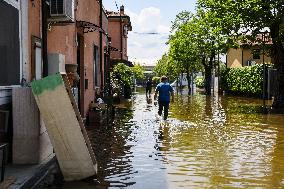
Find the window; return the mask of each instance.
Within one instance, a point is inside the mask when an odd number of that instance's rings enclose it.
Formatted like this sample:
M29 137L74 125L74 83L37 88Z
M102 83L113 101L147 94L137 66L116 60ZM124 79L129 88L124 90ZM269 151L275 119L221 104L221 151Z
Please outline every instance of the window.
M3 1L0 1L0 69L0 86L11 85L16 85L20 83L20 55L19 32L19 12L17 9Z
M258 49L254 49L253 52L253 59L260 59L260 50Z
M128 33L128 26L126 25L124 25L123 29L124 27L124 37L127 37Z
M94 63L93 65L94 73L94 88L98 86L99 86L98 80L99 76L98 74L99 72L98 73L99 67L99 57L98 50L98 46L94 45L93 59Z

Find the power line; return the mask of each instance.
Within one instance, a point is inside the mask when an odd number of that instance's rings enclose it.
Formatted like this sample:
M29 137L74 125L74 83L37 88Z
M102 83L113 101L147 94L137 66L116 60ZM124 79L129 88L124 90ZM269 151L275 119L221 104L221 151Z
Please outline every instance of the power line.
M131 32L131 33L139 35L169 35L169 33L165 33L155 32L133 32L135 31Z

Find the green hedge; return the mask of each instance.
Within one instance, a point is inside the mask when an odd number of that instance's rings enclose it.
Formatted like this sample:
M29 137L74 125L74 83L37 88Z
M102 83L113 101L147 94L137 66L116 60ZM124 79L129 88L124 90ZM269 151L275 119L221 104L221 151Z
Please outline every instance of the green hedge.
M257 64L257 65L238 68L222 68L221 71L221 86L223 90L228 92L231 93L241 95L258 96L262 94L263 82L263 64Z

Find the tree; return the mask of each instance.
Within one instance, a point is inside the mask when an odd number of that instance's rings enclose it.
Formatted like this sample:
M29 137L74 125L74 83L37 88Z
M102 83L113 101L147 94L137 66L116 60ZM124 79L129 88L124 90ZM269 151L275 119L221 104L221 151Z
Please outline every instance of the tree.
M185 24L181 24L183 25L179 26L174 35L172 35L170 41L169 40L170 48L169 55L172 61L175 62L176 66L180 73L186 73L187 81L188 81L188 85L190 88L191 78L191 73L195 72L199 70L200 70L200 62L198 56L198 50L197 43L194 42L194 37L190 34L193 34L192 30L192 26L193 26L190 21ZM192 90L189 90L189 94L190 92Z
M207 95L211 94L211 83L212 71L216 66L215 57L217 52L222 53L227 48L228 44L228 36L224 34L224 33L217 23L215 23L219 21L215 19L215 15L211 12L206 12L201 9L197 9L197 13L194 15L188 12L183 12L179 14L173 24L172 29L174 33L170 38L170 54L177 62L179 67L181 67L185 73L199 70L202 65L205 71L205 87Z
M170 58L168 54L164 54L160 60L159 59L156 65L153 70L156 75L160 77L164 75L166 75L169 79L170 81L176 79L178 76L178 72L177 68L174 64L170 59Z
M272 45L270 53L271 53L272 61L277 69L277 94L276 94L273 106L276 108L284 108L284 49L283 45L284 39L284 1L282 0L213 0L198 0L198 6L202 9L208 12L214 13L216 20L218 20L221 27L228 35L234 36L238 41L241 35L243 39L247 37L251 40L261 33L267 28L270 32L270 36L272 39Z
M144 71L145 71L144 67L143 67L139 64L135 64L133 68L132 66L131 69L133 73L134 78L137 79L143 79L144 77Z
M111 81L114 89L119 89L121 86L124 90L124 94L127 98L130 97L131 90L131 86L133 86L134 82L134 78L141 79L144 77L144 71L143 67L138 64L139 65L134 65L134 67L130 67L126 65L123 63L117 63L119 64L115 65L112 71L112 76Z
M162 58L158 60L156 65L153 70L154 73L158 76L167 75L168 58L168 56L169 55L165 54L161 57Z

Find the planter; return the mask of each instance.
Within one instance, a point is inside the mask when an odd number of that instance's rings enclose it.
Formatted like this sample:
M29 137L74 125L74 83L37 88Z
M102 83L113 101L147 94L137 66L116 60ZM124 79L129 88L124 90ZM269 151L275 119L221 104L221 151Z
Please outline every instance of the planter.
M65 64L65 67L66 73L76 73L77 71L77 69L78 65L76 64Z
M70 82L70 86L72 87L76 87L78 85L80 78L78 74L76 72L74 73L70 72L72 73L68 72L70 73L67 72L68 81Z

